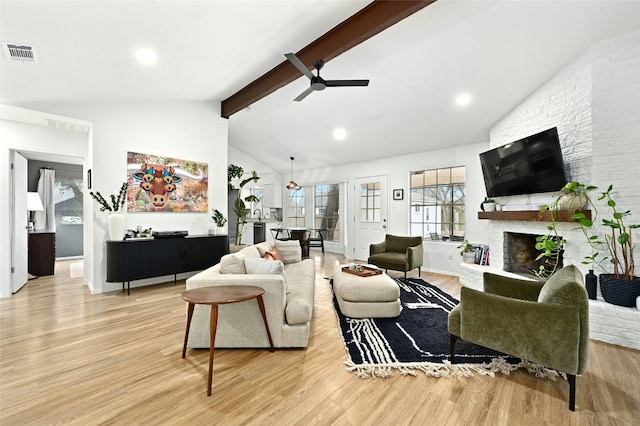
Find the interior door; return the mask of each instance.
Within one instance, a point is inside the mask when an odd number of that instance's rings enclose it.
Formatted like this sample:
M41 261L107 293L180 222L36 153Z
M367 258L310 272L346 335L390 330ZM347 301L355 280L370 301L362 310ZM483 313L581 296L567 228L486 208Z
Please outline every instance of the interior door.
M12 257L11 261L12 269L12 292L15 293L28 282L28 224L27 201L26 203L28 189L27 178L27 160L17 152L13 152L12 170L13 188L13 217L12 240Z
M355 179L355 189L354 193L355 205L355 216L354 259L359 260L366 261L369 255L369 248L370 244L384 241L387 230L387 175L362 178Z

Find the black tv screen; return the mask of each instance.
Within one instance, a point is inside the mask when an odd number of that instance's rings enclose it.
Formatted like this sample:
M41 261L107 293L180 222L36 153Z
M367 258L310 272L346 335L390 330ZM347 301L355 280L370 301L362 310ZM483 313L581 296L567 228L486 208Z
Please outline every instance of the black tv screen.
M567 183L564 168L564 164L556 127L544 131L480 154L480 159L488 197L519 195L558 191Z

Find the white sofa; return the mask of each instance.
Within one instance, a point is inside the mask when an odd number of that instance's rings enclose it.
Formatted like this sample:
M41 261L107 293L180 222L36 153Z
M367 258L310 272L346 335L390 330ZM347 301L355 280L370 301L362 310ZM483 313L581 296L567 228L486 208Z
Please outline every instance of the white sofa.
M265 290L263 297L267 319L274 347L307 347L309 338L310 324L313 312L315 284L315 263L309 259L301 260L301 251L298 241L275 241L284 257L284 274L247 274L243 264L246 257L263 258L265 253L272 250L274 243L266 242L246 247L237 253L225 255L218 264L193 276L186 281L186 290L202 287L230 285L249 285L261 287ZM219 306L218 324L215 341L215 348L255 348L270 347L256 298L243 302ZM195 305L187 346L191 348L209 348L209 331L210 307L205 305Z

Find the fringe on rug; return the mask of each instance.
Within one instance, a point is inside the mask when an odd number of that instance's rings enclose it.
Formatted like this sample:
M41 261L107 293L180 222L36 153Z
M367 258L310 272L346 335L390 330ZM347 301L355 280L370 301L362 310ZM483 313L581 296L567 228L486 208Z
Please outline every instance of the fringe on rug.
M350 360L344 361L346 371L356 374L359 378L366 379L371 377L378 378L385 378L392 377L395 370L405 375L417 376L420 370L428 377L473 377L475 373L485 376L495 377L495 372L507 375L520 368L524 368L531 374L535 374L536 377L549 379L555 381L559 377L567 378L565 374L524 360L517 364L510 364L502 357L492 359L491 363L473 364L451 364L447 359L441 363L424 362L410 363L368 364L355 364Z

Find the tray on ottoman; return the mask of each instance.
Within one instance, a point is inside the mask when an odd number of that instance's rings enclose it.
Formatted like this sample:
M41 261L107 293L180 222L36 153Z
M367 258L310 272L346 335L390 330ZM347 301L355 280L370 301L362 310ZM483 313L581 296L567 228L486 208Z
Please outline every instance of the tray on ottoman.
M342 271L346 273L348 273L362 277L368 277L382 274L382 270L380 269L370 267L362 265L362 271L351 270L348 266L342 267Z

